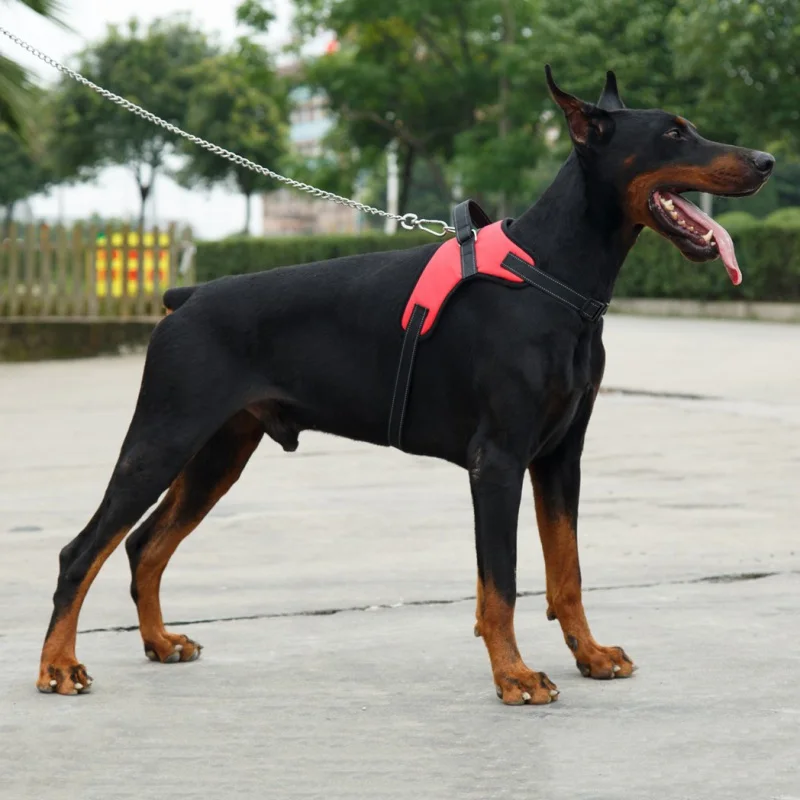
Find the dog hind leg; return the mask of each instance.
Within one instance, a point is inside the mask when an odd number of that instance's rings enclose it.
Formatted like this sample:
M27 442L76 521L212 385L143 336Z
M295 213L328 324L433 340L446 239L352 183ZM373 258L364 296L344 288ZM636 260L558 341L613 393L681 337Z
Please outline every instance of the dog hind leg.
M213 350L213 343L185 335L179 338L170 335L169 317L158 324L151 340L136 408L118 460L99 508L86 527L60 554L60 570L53 602L53 611L43 646L37 687L44 692L74 694L88 691L91 681L84 666L78 662L75 652L78 618L86 593L103 564L134 525L170 486L187 462L235 411L245 405L244 394L230 365Z
M152 660L164 663L195 660L200 654L201 646L184 635L169 633L164 626L159 595L162 575L171 557L183 539L188 536L238 479L264 433L262 425L250 412L240 411L221 427L189 462L175 480L158 508L125 542L132 573L131 593L136 606L146 655Z

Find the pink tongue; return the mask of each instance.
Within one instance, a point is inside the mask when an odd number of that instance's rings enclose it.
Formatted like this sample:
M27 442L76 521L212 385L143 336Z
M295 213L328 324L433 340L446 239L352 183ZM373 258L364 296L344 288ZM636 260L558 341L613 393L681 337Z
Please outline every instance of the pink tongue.
M707 230L712 231L722 260L733 284L738 286L742 281L742 274L737 261L733 242L728 232L720 225L703 212L700 208L678 195L666 192L662 195L672 200L675 206L684 218Z

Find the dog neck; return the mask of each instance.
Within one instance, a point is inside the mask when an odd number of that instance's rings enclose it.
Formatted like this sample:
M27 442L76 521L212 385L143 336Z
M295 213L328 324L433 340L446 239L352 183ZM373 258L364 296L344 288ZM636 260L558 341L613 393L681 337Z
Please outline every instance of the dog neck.
M550 186L536 203L510 225L508 231L511 238L533 256L537 266L585 295L604 302L610 301L618 273L638 234L626 220L617 193L592 177L573 151Z

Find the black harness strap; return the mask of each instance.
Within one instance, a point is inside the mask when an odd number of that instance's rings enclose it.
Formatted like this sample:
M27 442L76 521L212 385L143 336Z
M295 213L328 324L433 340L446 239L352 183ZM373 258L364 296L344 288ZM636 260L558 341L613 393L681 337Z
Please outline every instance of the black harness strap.
M389 417L388 435L389 445L402 450L402 434L410 390L414 361L422 328L429 312L429 308L416 304L413 309L404 335ZM590 322L596 322L607 312L608 304L586 297L547 273L531 265L512 253L508 253L502 263L503 267L527 283L572 309ZM456 206L453 213L453 225L460 248L462 280L478 274L478 269L475 246L475 231L492 223L485 212L471 199Z
M453 212L453 225L455 229L455 235L460 247L462 280L477 274L477 263L475 247L475 238L474 231L491 223L490 217L472 200L468 200L457 205Z
M502 266L529 284L563 303L577 312L588 321L597 322L606 312L609 305L586 297L547 273L527 263L514 254L510 252L503 261Z
M413 370L413 365L421 330L429 310L421 305L415 305L404 335L390 412L388 435L390 445L402 450L402 432Z

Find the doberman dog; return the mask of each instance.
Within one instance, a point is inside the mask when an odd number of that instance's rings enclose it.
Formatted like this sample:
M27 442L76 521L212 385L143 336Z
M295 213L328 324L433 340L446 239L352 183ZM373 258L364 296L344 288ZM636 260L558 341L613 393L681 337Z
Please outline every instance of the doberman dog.
M38 689L65 695L88 692L92 681L75 653L78 616L87 591L105 560L165 491L159 506L125 542L132 572L132 592L147 657L162 663L195 660L201 651L197 642L164 629L159 595L162 572L178 546L236 481L265 433L288 451L297 449L299 432L312 430L386 446L387 418L398 380L397 360L404 340L399 323L410 294L439 247L433 244L407 250L370 254L225 278L164 293L165 316L152 332L135 412L100 506L83 531L62 550L53 613L43 647ZM403 450L442 459L468 470L474 509L478 575L475 635L485 639L497 694L505 704L545 704L558 698L558 690L545 674L528 668L519 654L514 629L517 520L526 470L531 475L539 533L545 560L547 617L559 621L566 643L582 675L597 679L628 678L636 668L622 648L598 645L591 632L582 605L577 533L581 459L585 435L604 370L603 317L580 313L557 292L512 289L504 281L470 280L461 285L429 340L416 350L414 385L403 414ZM545 71L551 95L565 116L573 149L551 186L527 212L501 224L507 239L530 257L553 285L606 306L625 257L645 225L663 235L693 262L721 259L735 284L741 277L729 235L680 193L694 190L729 196L752 195L768 179L775 161L770 154L704 140L690 121L660 110L635 110L624 107L612 72L596 105L558 89L548 65Z

